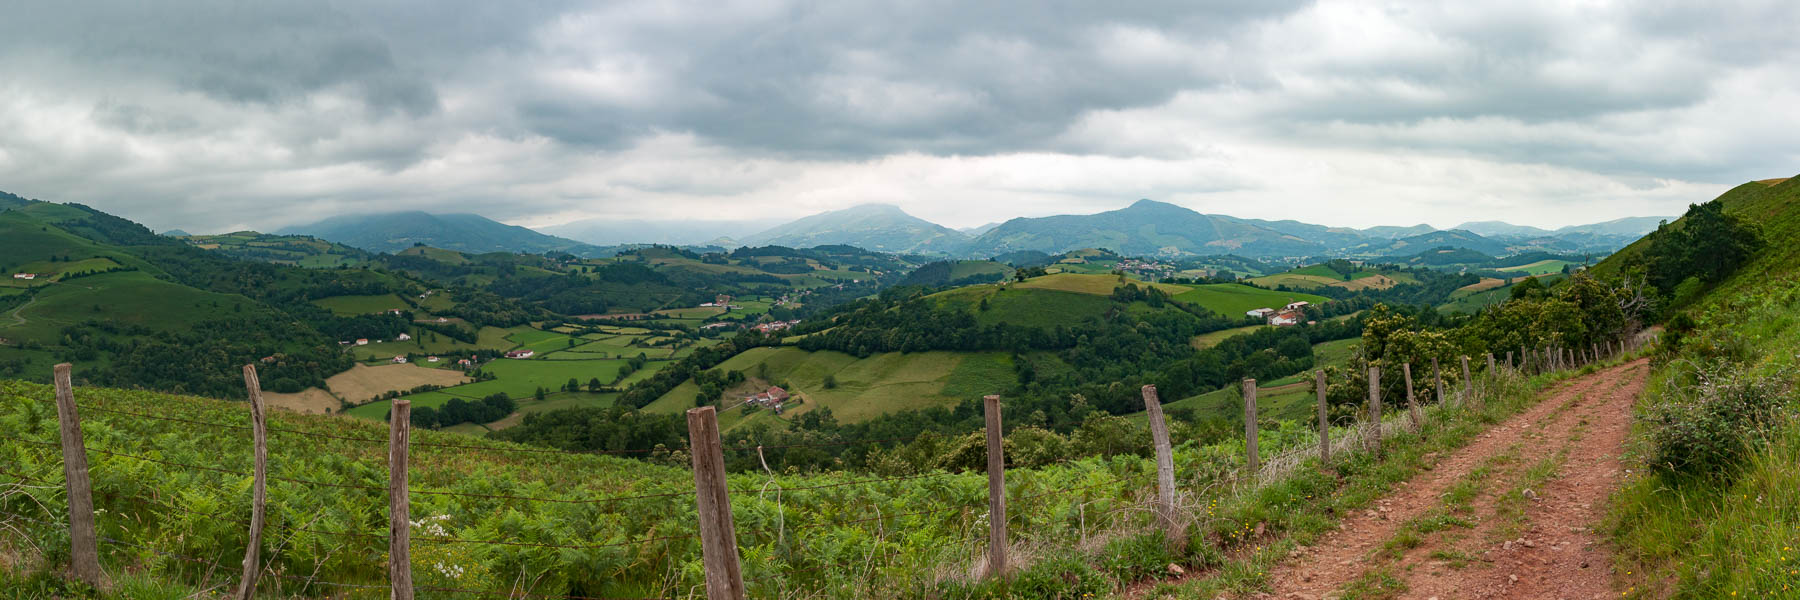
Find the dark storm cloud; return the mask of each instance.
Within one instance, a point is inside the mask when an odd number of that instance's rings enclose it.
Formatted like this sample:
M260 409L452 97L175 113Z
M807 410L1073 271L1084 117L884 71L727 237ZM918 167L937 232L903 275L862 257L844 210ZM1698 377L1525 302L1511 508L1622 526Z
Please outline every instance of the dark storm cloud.
M997 203L990 218L1109 205L1123 197L1235 194L1257 206L1317 190L1289 188L1291 171L1364 176L1396 156L1405 164L1439 161L1429 172L1506 181L1548 169L1580 185L1524 187L1511 194L1593 198L1618 188L1628 196L1661 177L1713 184L1784 174L1800 156L1790 136L1800 95L1800 25L1786 3L1748 0L1727 6L1685 3L1181 2L494 2L477 0L324 2L210 0L58 2L26 0L0 13L0 189L93 204L163 226L276 226L338 210L427 209L479 201L495 217L736 209L763 202L791 212L877 198L905 204L914 192L954 206L961 194ZM1356 181L1362 199L1386 198L1383 182ZM1396 169L1395 190L1416 188L1420 173Z

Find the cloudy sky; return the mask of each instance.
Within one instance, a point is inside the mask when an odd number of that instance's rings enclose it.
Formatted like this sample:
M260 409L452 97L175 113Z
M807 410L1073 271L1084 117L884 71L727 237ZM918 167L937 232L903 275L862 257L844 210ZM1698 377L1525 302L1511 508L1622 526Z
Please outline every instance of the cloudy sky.
M1215 213L1353 226L1499 219L1542 227L1679 211L1737 183L1800 172L1800 20L1789 2L1169 2L567 2L417 1L14 1L0 14L0 189L44 200L83 202L166 230L274 229L339 213L409 209L479 213L516 224L546 225L586 218L768 219L882 201L955 228L1023 216L1100 211L1149 197Z

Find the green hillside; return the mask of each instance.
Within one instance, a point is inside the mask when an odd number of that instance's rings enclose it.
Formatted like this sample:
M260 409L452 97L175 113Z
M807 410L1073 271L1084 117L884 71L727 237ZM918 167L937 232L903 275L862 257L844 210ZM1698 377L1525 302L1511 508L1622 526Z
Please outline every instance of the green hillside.
M1745 183L1719 197L1725 215L1756 226L1762 243L1752 257L1723 280L1696 290L1680 290L1691 298L1664 298L1669 319L1657 368L1640 403L1643 426L1633 435L1642 455L1627 465L1641 471L1614 496L1609 531L1632 582L1650 597L1788 597L1795 588L1793 548L1800 547L1800 496L1790 492L1800 486L1800 422L1787 415L1800 408L1795 399L1796 359L1800 351L1800 237L1800 178ZM1649 267L1656 233L1600 263L1591 271L1611 276ZM1675 231L1690 226L1686 217L1669 225Z
M950 405L1008 389L1015 383L1011 358L1001 353L963 353L938 351L915 353L883 353L860 359L843 353L828 351L809 352L794 347L749 349L714 368L720 371L741 371L753 382L731 391L748 392L769 385L785 384L789 391L805 399L798 409L783 416L790 418L826 406L840 422L852 423L903 410ZM693 407L700 388L690 380L654 401L646 410L674 414ZM735 420L743 411L724 410L722 418ZM721 405L728 407L739 403L729 392ZM832 388L823 384L828 376L834 381Z
M1192 303L1230 318L1239 318L1248 311L1260 308L1272 308L1279 309L1289 303L1303 301L1311 303L1322 303L1330 300L1323 296L1297 292L1282 292L1263 289L1240 284L1205 284L1196 286L1189 286L1191 290L1173 295L1174 300Z
M250 231L242 231L227 234L178 236L183 240L200 248L219 252L234 258L313 268L327 268L361 264L369 258L367 252L347 246L307 236L273 235Z

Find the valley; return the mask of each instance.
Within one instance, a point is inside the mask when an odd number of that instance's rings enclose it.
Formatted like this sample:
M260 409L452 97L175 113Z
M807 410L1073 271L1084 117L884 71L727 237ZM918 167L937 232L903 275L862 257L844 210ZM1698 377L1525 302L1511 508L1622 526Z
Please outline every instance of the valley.
M830 487L860 477L943 477L971 490L895 487L911 501L855 499L883 512L929 512L974 494L985 395L1005 399L1018 477L1049 490L1097 483L1076 498L1021 503L1022 526L1035 538L1071 542L1088 534L1034 511L1084 510L1063 502L1139 503L1143 491L1120 477L1149 468L1141 387L1154 385L1164 400L1161 411L1196 482L1222 476L1243 436L1245 381L1255 380L1260 436L1278 454L1305 447L1320 407L1313 374L1326 373L1325 410L1333 427L1357 427L1370 366L1412 365L1415 378L1443 377L1452 390L1475 384L1450 365L1469 351L1610 343L1647 315L1626 307L1632 283L1593 276L1664 259L1636 244L1611 257L1524 247L1417 246L1473 240L1464 232L1394 231L1388 242L1367 242L1378 233L1335 232L1343 251L1322 256L1140 255L1095 246L1054 253L1003 223L984 234L1012 232L1017 245L986 259L876 251L845 244L796 247L563 246L535 253L457 250L422 244L371 250L299 235L160 236L118 217L79 207L34 203L0 213L21 268L36 274L1 287L0 376L40 381L51 362L72 362L82 389L147 388L186 395L175 401L148 391L96 392L107 407L167 403L208 419L236 420L233 364L255 364L286 426L322 432L384 427L396 399L408 401L411 425L437 444L537 453L597 454L598 481L647 481L634 489L657 493L680 475L687 439L680 420L693 407L713 407L722 441L769 450L725 457L735 479L779 469L790 485ZM1377 585L1430 590L1459 577L1401 552L1389 562L1295 583L1280 574L1252 587L1219 586L1218 570L1171 578L1162 566L1196 561L1196 555L1148 555L1133 574L1088 573L1073 580L1103 590L1296 590L1309 593ZM1246 525L1279 537L1314 526L1265 513L1268 498L1211 483L1193 491L1231 507L1232 519L1201 524L1193 548L1242 554ZM1454 409L1423 384L1414 390L1449 429L1416 440L1449 451L1501 413ZM1484 388L1496 411L1527 410L1542 389L1583 372L1560 370ZM985 582L833 577L783 584L871 589L965 589ZM907 541L892 550L891 564L921 568L959 559ZM612 584L570 584L611 593L658 593L667 589L629 568ZM781 574L807 563L776 536L765 568ZM1376 540L1405 532L1348 516L1345 536ZM1138 540L1141 521L1115 516L1116 537L1082 556ZM469 536L488 527L467 503L443 507ZM1356 507L1373 499L1362 492L1317 488L1297 474L1291 482ZM1026 572L1085 572L1089 560L1027 562ZM647 530L621 524L623 536L682 530L693 517L676 516ZM653 564L682 565L686 549L674 543L650 551ZM951 539L961 520L917 521L933 539ZM1465 552L1454 537L1426 539L1433 553ZM504 489L529 490L541 473L515 472ZM447 489L463 475L425 469L420 476ZM827 518L811 524L853 538L859 529ZM1398 377L1381 378L1383 396L1406 397ZM1654 387L1609 399L1622 406L1657 392ZM1672 298L1695 297L1697 284L1677 281ZM1175 219L1169 207L1141 204L1133 209ZM33 383L10 383L19 398L37 393ZM355 568L331 567L334 578L357 580ZM1378 506L1419 505L1399 494ZM854 223L896 216L884 208ZM190 434L165 428L154 439ZM563 517L532 512L544 524ZM539 567L566 574L554 560Z

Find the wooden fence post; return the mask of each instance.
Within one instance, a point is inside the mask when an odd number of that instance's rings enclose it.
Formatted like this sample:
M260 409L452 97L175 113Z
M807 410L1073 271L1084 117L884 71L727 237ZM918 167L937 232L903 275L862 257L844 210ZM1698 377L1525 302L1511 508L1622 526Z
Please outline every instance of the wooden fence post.
M1330 459L1330 426L1328 414L1327 389L1326 375L1324 369L1320 369L1315 372L1315 387L1317 399L1317 406L1320 447L1320 460L1322 466L1328 464Z
M1467 405L1473 394L1473 380L1469 365L1469 360L1467 355L1460 356L1462 373L1464 377L1464 385L1463 404Z
M390 434L388 458L390 474L389 490L390 508L389 564L391 600L410 600L414 597L410 559L410 509L408 483L408 452L410 440L410 400L400 397L392 402L389 416Z
M1495 371L1496 362L1493 353L1490 352L1485 354L1487 368L1486 373L1490 375L1494 373Z
M728 485L715 409L711 405L687 410L686 414L689 431L700 534L702 539L703 563L708 600L743 600L746 594L740 568L740 557L728 492Z
M1435 382L1435 402L1441 406L1447 406L1448 404L1445 397L1444 386L1438 358L1432 357L1432 365L1433 375Z
M1369 422L1373 425L1368 438L1373 446L1373 452L1378 456L1382 455L1381 448L1382 409L1380 394L1380 372L1378 366L1370 366L1369 371L1369 408Z
M1512 350L1508 350L1506 353L1506 366L1508 370L1515 370L1514 359L1514 354Z
M997 395L984 396L984 404L988 458L987 464L989 500L989 537L987 575L991 577L1003 576L1006 570L1008 556L1007 541L1007 520L1004 475L1004 459L1001 398Z
M77 407L72 390L71 364L64 363L53 366L53 376L69 508L71 550L71 570L77 579L97 588L104 586L103 574L99 564L89 470Z
M1403 363L1403 375L1405 383L1406 394L1412 429L1416 432L1420 430L1422 417L1421 412L1417 403L1413 387L1413 382L1410 370L1410 363Z
M1256 380L1245 378L1243 383L1246 441L1246 472L1249 477L1254 477L1258 474L1259 464L1257 410L1256 400L1257 386Z
M1599 362L1601 359L1598 342L1594 342L1590 344L1590 352L1593 357L1595 362Z
M266 428L262 394L258 375L254 364L244 365L243 370L251 411L254 451L254 465L251 521L238 596L241 600L249 600L254 596L257 580L260 574L260 549L265 519L266 501L267 451Z
M1141 391L1150 425L1157 471L1157 504L1156 508L1159 522L1170 535L1174 535L1174 505L1175 483L1171 448L1167 426L1156 389L1154 385L1143 385Z

